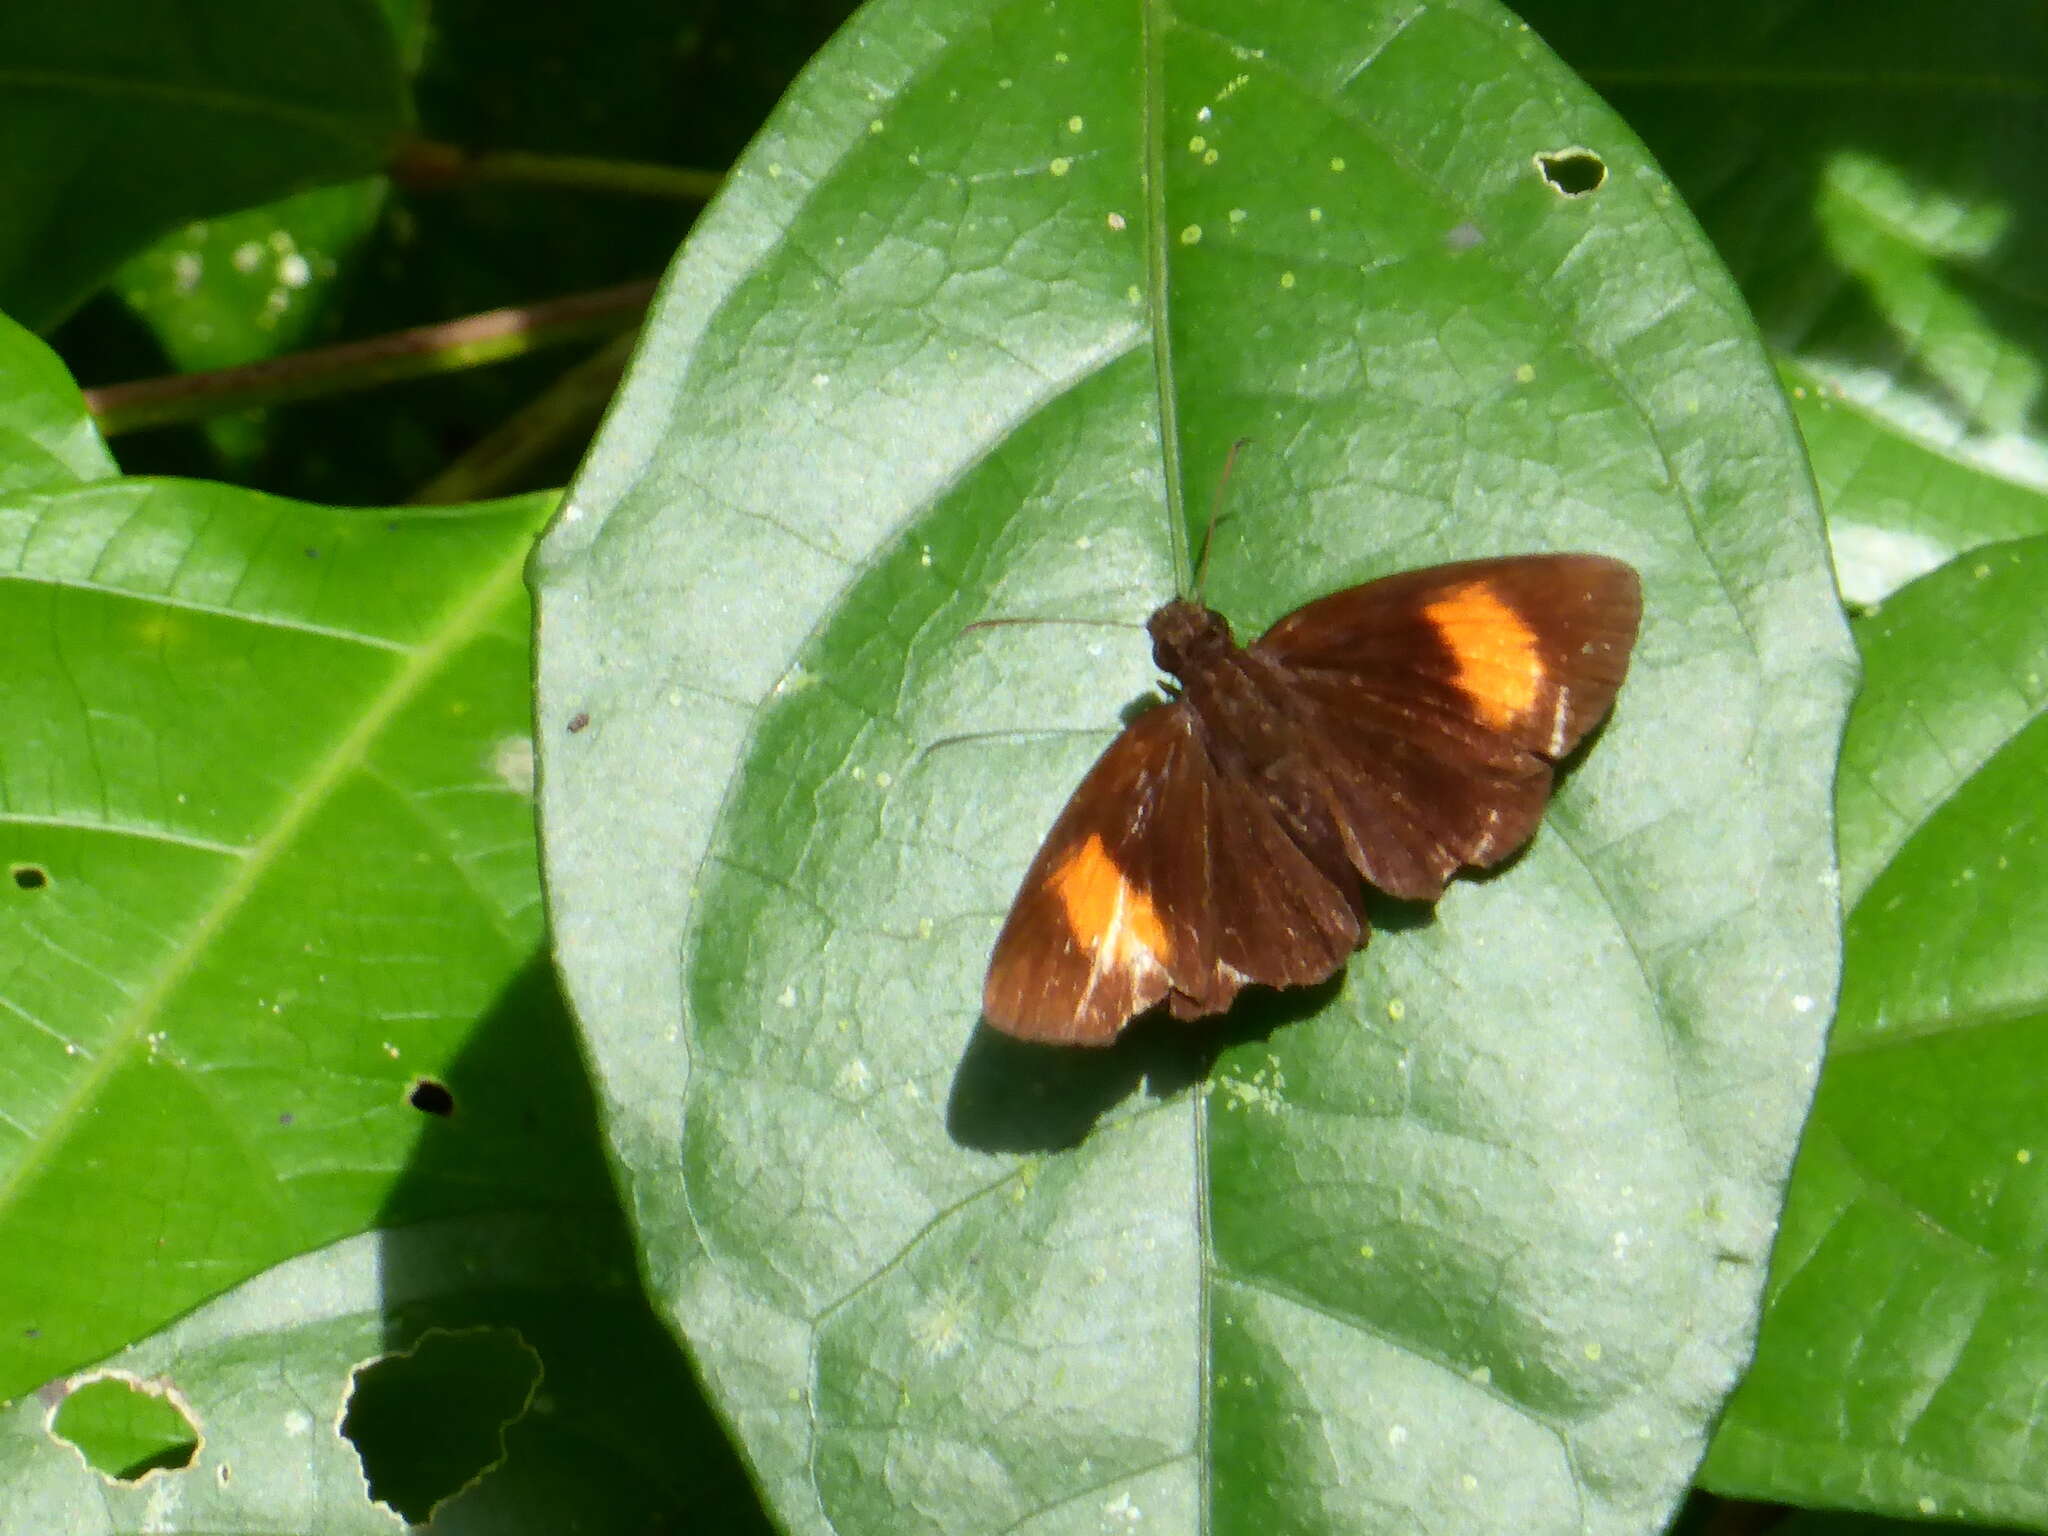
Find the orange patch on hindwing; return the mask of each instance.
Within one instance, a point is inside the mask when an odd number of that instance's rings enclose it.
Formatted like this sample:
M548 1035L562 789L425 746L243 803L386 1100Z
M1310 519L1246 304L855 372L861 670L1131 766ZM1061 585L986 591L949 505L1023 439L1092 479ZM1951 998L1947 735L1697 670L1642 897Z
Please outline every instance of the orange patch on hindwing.
M1546 670L1533 628L1483 580L1457 587L1426 605L1423 611L1449 652L1457 669L1454 682L1487 724L1503 730L1525 717L1537 700Z
M1098 965L1127 966L1145 952L1162 966L1169 958L1170 946L1166 930L1148 894L1130 883L1110 856L1099 836L1092 834L1051 873L1048 883L1077 942L1095 956Z

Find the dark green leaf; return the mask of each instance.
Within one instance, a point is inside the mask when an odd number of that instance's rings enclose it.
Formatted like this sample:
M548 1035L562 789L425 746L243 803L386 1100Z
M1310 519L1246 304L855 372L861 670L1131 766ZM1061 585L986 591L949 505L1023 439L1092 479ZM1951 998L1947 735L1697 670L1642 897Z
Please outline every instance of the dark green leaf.
M1521 12L1640 132L1707 229L1781 358L1813 456L1845 594L1869 603L1969 547L2048 529L2048 433L2041 403L2048 333L2037 277L2048 262L2048 116L2042 110L2048 39L2032 0L2000 0L1947 9L1921 0L1859 8L1853 27L1828 10L1777 0L1622 11L1605 0L1532 0Z
M687 1334L780 1519L797 1530L1078 1530L1141 1517L1165 1529L1656 1530L1678 1495L1747 1344L1782 1177L1831 1005L1836 943L1828 789L1850 664L1796 438L1735 293L1630 135L1498 9L1294 4L1123 11L1074 3L876 5L841 34L750 151L671 278L626 391L540 558L544 824L559 955L589 1041L659 1298ZM1218 536L1209 596L1249 632L1310 597L1404 564L1537 547L1598 547L1644 570L1650 609L1633 681L1525 859L1379 936L1340 985L1241 1014L1227 1036L1141 1027L1117 1050L1071 1062L974 1036L981 965L1015 881L1066 792L1153 677L1141 635L1055 624L963 632L984 616L1138 620L1173 591L1230 441L1253 436ZM1541 163L1587 152L1605 168L1597 190L1566 198Z
M408 111L390 24L377 0L342 0L306 7L281 7L254 0L211 0L169 5L139 0L13 0L0 10L0 60L5 60L6 104L0 115L0 209L0 307L37 329L55 322L97 288L120 261L178 222L262 202L310 182L349 179L379 168Z

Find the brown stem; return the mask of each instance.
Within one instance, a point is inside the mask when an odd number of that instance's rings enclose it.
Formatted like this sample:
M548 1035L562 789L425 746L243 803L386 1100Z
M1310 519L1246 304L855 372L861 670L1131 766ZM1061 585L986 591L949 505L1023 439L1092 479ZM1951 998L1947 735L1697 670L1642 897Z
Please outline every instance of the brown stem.
M515 151L477 151L433 140L413 139L400 143L388 158L385 171L398 183L416 189L433 190L470 182L499 182L551 186L702 203L715 194L724 180L722 173L682 167L590 157L538 154Z
M83 392L102 434L112 436L146 427L197 421L230 412L324 395L352 392L387 382L473 367L627 327L638 321L655 289L649 280L525 306L507 308L349 343L297 353L241 367L103 386Z

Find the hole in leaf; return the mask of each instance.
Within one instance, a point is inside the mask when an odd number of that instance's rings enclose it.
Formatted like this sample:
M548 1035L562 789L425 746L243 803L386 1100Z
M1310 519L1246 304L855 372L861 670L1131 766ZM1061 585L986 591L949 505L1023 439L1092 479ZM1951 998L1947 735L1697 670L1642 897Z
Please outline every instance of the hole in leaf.
M416 1080L408 1095L408 1103L421 1112L445 1118L453 1115L455 1105L452 1093L445 1085L434 1079L423 1078Z
M199 1450L199 1430L185 1402L168 1383L146 1381L124 1375L93 1378L67 1394L50 1418L50 1433L74 1446L91 1466L111 1479L136 1482L155 1470L176 1471L191 1466Z
M372 1496L414 1523L426 1523L436 1506L480 1479L505 1457L504 1431L526 1413L543 1374L538 1355L510 1329L482 1328L453 1333L430 1329L409 1351L379 1359L355 1371L341 1433L355 1445Z
M24 890L37 890L45 888L49 883L48 873L43 867L35 865L13 865L11 872L13 880L17 887Z
M1537 168L1546 181L1559 195L1569 198L1583 197L1598 189L1606 181L1607 171L1603 158L1588 149L1575 147L1547 153L1539 153L1534 158Z

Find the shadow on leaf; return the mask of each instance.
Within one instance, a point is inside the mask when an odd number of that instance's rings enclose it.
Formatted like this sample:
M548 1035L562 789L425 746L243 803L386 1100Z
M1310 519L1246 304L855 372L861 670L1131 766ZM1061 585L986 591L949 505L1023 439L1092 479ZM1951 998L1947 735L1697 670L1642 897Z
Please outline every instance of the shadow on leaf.
M494 1333L539 1357L538 1401L505 1420L503 1399L475 1388L446 1400L433 1433L403 1427L357 1449L391 1487L405 1487L415 1508L435 1504L437 1520L479 1529L568 1528L594 1520L605 1529L653 1529L702 1518L727 1531L768 1531L748 1479L695 1379L688 1359L643 1292L632 1237L601 1148L595 1101L551 964L543 950L528 959L435 1082L447 1101L417 1102L421 1128L411 1161L381 1214L386 1360L451 1334ZM503 1451L481 1465L440 1454L458 1429Z
M1175 1020L1161 1007L1137 1018L1106 1048L1040 1044L1018 1040L982 1024L971 1040L956 1073L948 1104L947 1131L962 1145L987 1152L1052 1152L1079 1146L1103 1115L1133 1094L1141 1084L1154 1099L1165 1099L1204 1082L1225 1050L1269 1037L1275 1029L1321 1013L1342 988L1342 973L1314 986L1282 990L1248 988L1226 1015L1190 1022Z

